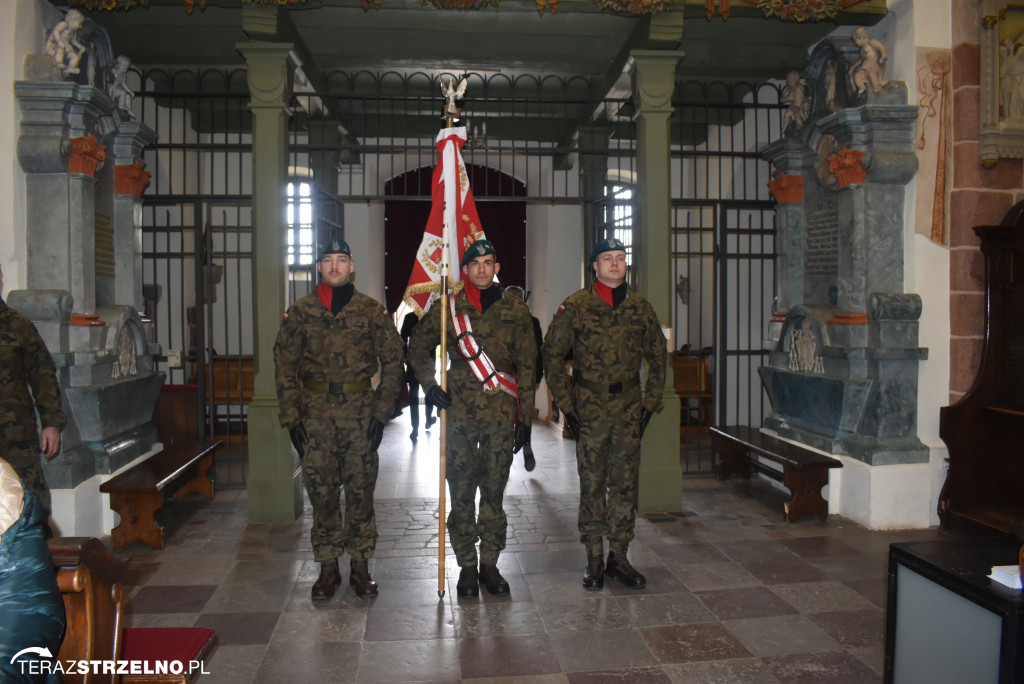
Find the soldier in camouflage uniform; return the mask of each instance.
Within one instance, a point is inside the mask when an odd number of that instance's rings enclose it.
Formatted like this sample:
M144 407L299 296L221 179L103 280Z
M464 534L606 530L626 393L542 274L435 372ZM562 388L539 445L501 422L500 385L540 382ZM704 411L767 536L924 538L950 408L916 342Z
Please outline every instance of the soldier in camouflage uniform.
M500 268L489 240L477 240L466 251L462 263L466 288L453 299L456 316L468 316L476 342L518 397L501 390L487 390L460 351L453 320L441 321L441 304L435 303L414 329L408 354L414 370L425 390L425 399L440 409L448 409L446 475L452 506L447 522L451 545L461 569L456 591L459 597L478 597L481 582L492 595L509 594L509 586L496 567L499 556L506 543L507 518L503 508L503 496L514 455L528 440L533 405L536 350L528 308L522 300L507 294L492 280ZM451 363L447 378L449 392L441 389L435 378L434 348L440 343L440 325L447 325L448 353ZM477 513L475 498L479 489L480 505ZM478 571L476 543L480 542Z
M49 459L55 457L60 448L60 432L67 422L61 407L61 397L53 360L32 322L0 299L0 448L3 456L44 506L48 516L51 511L50 493L45 481L39 456L41 451ZM36 411L43 431L37 432ZM0 269L0 294L3 290L3 275Z
M543 355L549 387L577 443L577 464L581 487L578 526L589 558L582 585L588 589L603 589L605 574L634 589L646 586L646 578L627 561L627 548L634 535L641 439L652 414L661 409L666 370L666 343L653 307L625 284L626 266L624 245L613 237L595 245L590 258L597 277L594 284L569 296L557 310L544 340ZM573 355L573 372L570 378L563 362L571 351ZM642 390L640 381L641 363L647 360L647 377ZM608 565L603 561L603 537L609 537Z
M403 345L394 324L378 302L356 291L349 280L354 268L349 245L337 239L319 250L318 268L323 282L309 295L292 304L282 323L274 349L277 391L281 409L280 422L287 429L300 456L306 489L313 509L312 542L315 560L321 563L321 572L311 591L313 601L330 599L341 581L337 558L347 549L351 557L350 583L359 598L376 596L379 591L368 570L368 559L373 556L377 534L373 501L378 469L377 448L382 438L384 424L393 412L403 373ZM345 490L345 512L343 521L339 499L342 486ZM375 391L370 384L380 364L380 381Z

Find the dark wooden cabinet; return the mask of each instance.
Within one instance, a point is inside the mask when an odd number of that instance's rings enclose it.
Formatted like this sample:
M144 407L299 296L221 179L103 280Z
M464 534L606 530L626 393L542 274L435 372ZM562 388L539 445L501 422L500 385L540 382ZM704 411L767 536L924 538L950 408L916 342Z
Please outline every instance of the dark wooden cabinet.
M979 372L970 391L955 405L943 407L940 414L940 434L949 450L949 469L939 500L939 515L944 526L973 526L1015 533L1024 542L1024 205L1024 201L1013 207L999 226L980 226L973 229L980 238L985 267L986 333Z

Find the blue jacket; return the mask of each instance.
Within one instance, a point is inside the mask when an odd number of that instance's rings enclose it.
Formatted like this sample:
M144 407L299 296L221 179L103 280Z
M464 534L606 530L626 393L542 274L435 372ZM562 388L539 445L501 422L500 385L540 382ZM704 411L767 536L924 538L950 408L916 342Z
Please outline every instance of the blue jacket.
M0 498L9 503L17 501L17 487L23 490L21 515L11 522L12 515L7 515L0 525L0 682L59 682L60 678L37 674L44 669L45 663L28 664L30 660L37 660L41 657L33 652L23 653L12 664L12 658L25 648L46 648L56 661L62 643L65 627L65 612L63 600L57 584L55 568L42 531L48 514L28 487L23 487L14 472L6 462L0 459Z

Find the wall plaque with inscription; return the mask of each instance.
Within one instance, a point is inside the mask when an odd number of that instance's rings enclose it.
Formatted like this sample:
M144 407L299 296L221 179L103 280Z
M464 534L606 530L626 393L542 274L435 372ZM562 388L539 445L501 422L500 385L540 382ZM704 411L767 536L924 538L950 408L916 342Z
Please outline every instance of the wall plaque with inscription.
M806 223L804 266L806 275L833 276L838 274L838 237L839 223L837 202L828 200L818 203L815 208L806 212Z

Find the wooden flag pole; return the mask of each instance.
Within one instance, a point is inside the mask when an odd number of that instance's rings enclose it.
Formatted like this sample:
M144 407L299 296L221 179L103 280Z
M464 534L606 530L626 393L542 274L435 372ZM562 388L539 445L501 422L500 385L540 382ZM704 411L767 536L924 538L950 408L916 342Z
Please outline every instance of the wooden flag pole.
M445 206L443 224L444 251L441 271L440 380L440 388L447 392L447 333L451 267L452 259L450 236L455 229L455 209L457 205L458 189L457 184L445 182L444 193ZM438 585L438 596L443 599L445 591L446 455L447 438L446 423L447 411L442 409L439 413L440 430L439 487L439 537L438 550L439 562ZM462 114L456 104L456 100L463 98L468 82L464 77L456 88L451 77L446 88L442 77L441 90L446 100L441 114L446 120L446 129L453 129ZM450 161L456 164L457 151ZM455 144L449 140L445 146ZM449 173L452 168L444 167Z
M440 448L439 469L439 531L438 554L438 596L443 599L445 593L446 503L446 410L439 409L440 438L439 443ZM440 383L441 389L447 391L447 330L449 278L446 263L441 276L441 293L440 358L441 362L440 377Z

